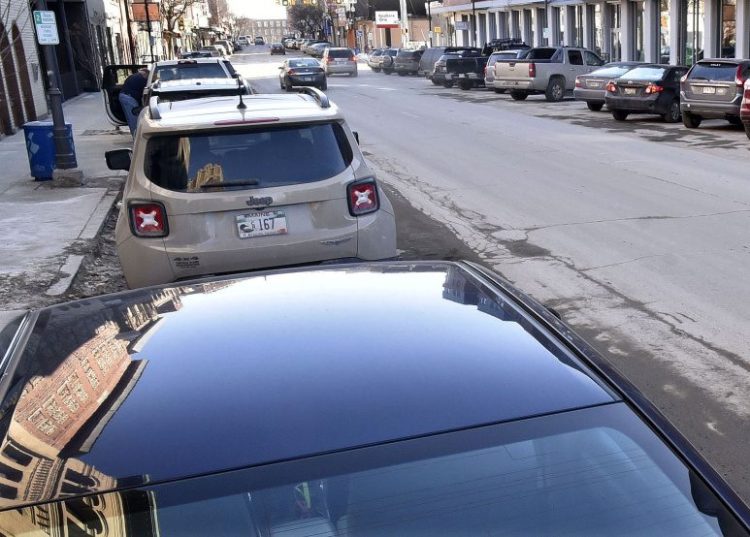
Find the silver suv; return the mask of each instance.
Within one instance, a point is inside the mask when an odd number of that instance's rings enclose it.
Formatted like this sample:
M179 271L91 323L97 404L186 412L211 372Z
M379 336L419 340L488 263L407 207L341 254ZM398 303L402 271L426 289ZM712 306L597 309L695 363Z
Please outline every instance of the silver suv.
M347 258L374 260L396 256L395 218L391 204L379 187L341 113L322 92L310 87L300 94L259 95L188 100L160 105L155 96L140 118L132 154L127 148L106 153L110 169L129 169L116 230L117 248L128 285L138 287L169 282L189 277Z

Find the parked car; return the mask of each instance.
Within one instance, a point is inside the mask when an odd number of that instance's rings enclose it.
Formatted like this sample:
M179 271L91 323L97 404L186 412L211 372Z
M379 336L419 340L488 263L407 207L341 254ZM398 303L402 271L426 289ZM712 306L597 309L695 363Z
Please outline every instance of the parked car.
M311 44L306 48L307 54L315 58L322 58L325 50L331 46L331 44L327 42L320 42Z
M396 256L395 220L392 206L375 179L341 113L322 92L307 87L304 95L258 95L190 100L159 105L152 102L140 119L131 158L129 149L107 152L108 167L129 170L115 232L117 248L124 274L130 287L141 287L197 276L346 258L373 260Z
M325 69L326 75L339 74L346 74L353 77L358 76L358 70L356 57L354 52L351 48L329 47L324 50L321 62Z
M214 42L214 45L222 47L224 51L224 55L227 56L231 56L233 53L234 48L231 42L230 42L226 40L218 40Z
M679 122L681 117L680 106L680 78L687 73L688 68L683 66L676 66L655 64L637 67L619 78L608 83L606 89L605 99L606 105L615 120L625 121L630 114L651 114L660 115L665 121L670 123Z
M198 52L205 52L209 53L213 57L224 57L225 53L223 47L215 45L207 45L200 48Z
M574 47L539 47L530 49L522 60L500 60L495 63L495 74L494 87L503 90L509 90L513 100L523 100L534 94L544 94L547 101L556 102L564 99L566 92L574 89L575 77L589 73L605 63L596 53L586 49Z
M306 44L302 47L301 51L311 56L314 51L313 47L318 45L331 46L330 42L323 40L319 40L307 40ZM322 54L322 49L321 52Z
M0 526L11 535L270 536L611 535L741 536L750 528L750 510L724 479L640 391L547 309L492 272L470 263L404 261L279 270L137 290L62 304L29 313L4 330L2 408L0 459L11 482L0 497Z
M585 75L580 75L575 78L574 97L576 100L585 101L590 111L600 111L605 103L606 86L610 80L616 79L637 67L645 65L643 62L612 62Z
M750 138L750 79L745 81L743 98L741 103L740 114L740 118L743 124L747 137Z
M367 63L370 68L375 72L380 72L380 62L384 49L374 49L368 54Z
M493 89L497 93L505 93L506 90L502 90L494 87L494 66L497 61L503 59L503 60L522 59L529 49L528 47L523 49L513 49L494 52L488 58L487 63L484 69L484 79L485 87Z
M163 60L152 65L142 99L143 105L147 104L151 94L151 89L155 82L160 81L164 82L178 80L213 79L220 78L231 79L239 76L229 60L221 58L195 58L183 60Z
M270 47L270 54L272 55L279 54L284 55L286 54L286 50L284 46L280 43L273 43Z
M183 79L164 81L157 81L151 86L150 93L151 98L157 97L159 103L164 102L172 102L210 97L214 97L238 95L252 95L254 90L241 79L227 78L206 78L202 79Z
M291 38L290 37L282 39L282 44L285 48L292 49L294 48L295 38Z
M309 86L316 87L322 90L327 90L327 79L325 70L318 60L311 58L290 58L283 63L280 67L279 79L281 89L291 91L294 86Z
M420 64L418 74L421 73L435 85L442 85L445 79L439 74L436 80L432 77L435 71L435 65L444 55L453 54L461 54L465 51L470 51L470 53L481 53L481 49L474 47L432 47L425 50L420 60Z
M188 51L180 53L180 59L206 58L209 58L215 56L209 51Z
M265 41L263 37L261 36L256 36L254 39L254 45L265 45Z
M248 37L243 36L241 37L239 37L238 40L239 44L243 46L247 46L250 44L247 38Z
M453 50L448 50L434 63L433 71L429 77L432 82L437 85L442 85L447 88L453 87L457 78L457 73L449 73L447 67L448 59L469 58L477 58L482 57L482 49L474 47L468 47L464 48L456 48Z
M740 114L740 108L744 91L744 84L750 73L750 60L730 59L706 59L695 63L681 82L680 93L680 105L683 123L688 128L698 128L703 119L724 119L735 125L741 125Z
M399 76L405 76L410 74L415 75L418 73L420 60L425 50L399 49L394 59L394 69Z
M390 48L386 48L383 52L379 58L379 65L382 70L384 74L389 75L395 72L395 66L394 61L396 56L398 52L398 49Z

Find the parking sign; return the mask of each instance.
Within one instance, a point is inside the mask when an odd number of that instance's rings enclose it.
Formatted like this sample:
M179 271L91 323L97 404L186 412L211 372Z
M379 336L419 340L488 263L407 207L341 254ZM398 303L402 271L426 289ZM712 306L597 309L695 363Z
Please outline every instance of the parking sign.
M36 29L36 33L39 45L60 45L59 36L56 22L55 13L52 11L43 11L37 10L33 12L33 16Z

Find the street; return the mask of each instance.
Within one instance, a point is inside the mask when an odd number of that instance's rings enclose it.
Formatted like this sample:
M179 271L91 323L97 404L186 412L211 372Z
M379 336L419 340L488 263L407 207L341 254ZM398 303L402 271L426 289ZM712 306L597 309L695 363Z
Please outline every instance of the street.
M750 258L750 195L746 164L750 149L745 133L723 122L706 122L700 129L689 131L680 124L666 125L658 119L635 117L617 124L606 111L595 113L573 100L548 104L539 96L520 103L482 88L467 92L434 86L422 78L375 74L360 62L359 78L330 77L327 94L343 111L382 182L405 198L413 208L396 200L400 249L408 256L475 256L537 299L554 308L651 399L702 452L747 501L750 497L750 471L745 464L750 435L745 423L750 411L750 361L746 355L749 294L745 264ZM285 57L269 55L259 47L251 47L231 60L260 92L280 92L277 69ZM439 237L417 230L427 215ZM440 230L448 227L460 241Z

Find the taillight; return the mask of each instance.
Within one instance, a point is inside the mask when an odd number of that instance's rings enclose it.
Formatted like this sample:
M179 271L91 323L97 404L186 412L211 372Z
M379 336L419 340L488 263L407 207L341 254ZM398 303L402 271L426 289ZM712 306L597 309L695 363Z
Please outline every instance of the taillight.
M533 79L536 75L536 69L535 64L536 63L532 62L528 64L528 76Z
M656 84L650 83L649 83L646 88L644 92L646 95L660 93L664 91L664 87Z
M609 81L607 85L606 86L606 91L612 93L617 93L617 88L616 84L612 81Z
M372 179L367 179L347 185L349 211L352 216L360 216L374 212L379 209L379 202L376 182Z
M739 65L737 68L735 76L735 82L737 86L741 88L745 86L744 85L746 78L743 74L743 65Z
M130 229L136 237L166 237L169 232L169 226L167 222L167 212L161 203L151 202L149 203L132 203L128 205L128 211L130 214Z
M575 87L579 88L583 86L582 85L581 81L579 77L576 77L575 82Z

